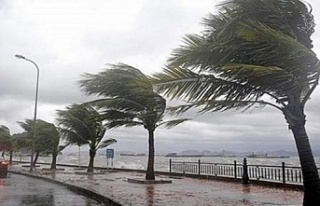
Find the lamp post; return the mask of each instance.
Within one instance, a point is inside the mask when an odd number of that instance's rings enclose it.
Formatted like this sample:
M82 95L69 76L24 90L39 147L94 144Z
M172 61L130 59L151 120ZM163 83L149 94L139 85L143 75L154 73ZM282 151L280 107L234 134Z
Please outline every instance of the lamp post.
M33 61L21 55L16 54L15 57L32 63L36 68L37 72L36 84L35 99L34 113L34 117L33 122L34 122L32 134L32 138L31 155L30 172L34 171L33 170L34 164L33 166L34 152L34 142L36 129L37 111L38 94L39 80L39 68L37 64Z

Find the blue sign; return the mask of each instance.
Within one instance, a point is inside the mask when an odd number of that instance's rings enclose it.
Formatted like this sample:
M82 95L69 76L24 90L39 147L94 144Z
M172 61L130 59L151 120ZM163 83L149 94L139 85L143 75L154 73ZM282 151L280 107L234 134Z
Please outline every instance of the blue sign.
M114 158L114 149L106 149L106 157L109 158Z

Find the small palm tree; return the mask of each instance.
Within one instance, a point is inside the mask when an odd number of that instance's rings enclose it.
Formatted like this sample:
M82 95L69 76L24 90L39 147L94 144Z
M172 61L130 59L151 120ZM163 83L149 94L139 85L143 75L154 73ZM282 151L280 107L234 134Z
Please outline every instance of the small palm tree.
M56 169L57 157L60 152L66 147L68 146L68 144L64 145L59 145L61 137L59 130L54 124L42 121L37 127L37 134L38 138L36 146L37 145L39 145L38 148L41 148L42 152L48 154L52 154L51 169Z
M20 138L16 140L19 147L31 148L33 143L35 153L35 157L33 163L35 165L41 153L53 154L52 155L51 169L56 169L57 155L68 145L59 145L60 141L60 135L57 129L54 124L45 121L40 119L37 120L36 123L37 130L33 141L31 136L33 129L34 124L33 120L28 119L24 122L18 122L19 125L26 131L25 138Z
M9 163L10 164L12 164L12 160L14 148L14 143L12 135L11 136L9 128L3 125L0 125L0 152L2 149L2 156L4 156L4 153L6 150L10 152Z
M310 7L299 0L230 0L220 5L220 12L216 15L210 15L203 21L206 28L201 35L189 35L185 37L185 45L175 50L169 61L169 66L161 73L154 75L154 82L158 85L158 90L173 98L177 97L189 100L190 104L178 106L172 110L176 112L184 112L193 107L200 107L203 112L212 111L221 111L242 108L247 109L254 105L268 105L282 112L293 134L298 151L304 182L304 196L303 205L320 205L320 180L305 127L306 118L304 110L306 104L318 84L320 72L320 61L312 50L312 42L310 38L314 30L314 23Z
M103 109L104 119L108 121L107 126L111 128L123 126L131 127L134 126L143 126L148 132L149 153L146 176L146 180L155 180L154 169L154 156L155 152L154 143L154 132L157 127L163 125L167 126L169 128L173 127L187 120L188 119L179 119L167 121L163 121L164 114L166 107L166 100L158 94L153 91L153 87L148 78L140 70L125 64L118 64L116 65L111 65L111 68L97 74L85 74L84 79L79 82L84 91L89 94L97 94L105 98L90 102L93 104Z
M19 151L22 149L29 149L29 146L27 142L28 142L27 137L28 136L27 132L23 132L21 133L16 133L12 135L13 139L13 144L14 142L15 148L18 152Z
M89 150L89 154L90 158L88 167L87 172L93 172L94 164L94 160L96 153L98 149L104 148L112 144L117 142L116 140L111 138L104 140L103 139L106 132L107 128L103 123L103 119L101 114L94 108L88 104L73 104L65 110L58 110L58 116L57 120L60 126L62 126L61 132L62 132L64 138L71 144L78 144L76 145L88 144L90 149Z
M35 166L37 162L39 156L42 151L43 153L46 149L47 144L42 144L42 141L37 134L37 131L34 135L34 137L32 134L34 125L35 126L37 127L44 121L39 119L37 121L36 119L36 124L34 124L34 121L30 119L26 119L25 122L18 121L17 123L25 130L26 134L25 138L20 140L19 140L21 145L22 144L24 148L27 148L31 150L33 149L34 151L34 156L35 154L32 165Z

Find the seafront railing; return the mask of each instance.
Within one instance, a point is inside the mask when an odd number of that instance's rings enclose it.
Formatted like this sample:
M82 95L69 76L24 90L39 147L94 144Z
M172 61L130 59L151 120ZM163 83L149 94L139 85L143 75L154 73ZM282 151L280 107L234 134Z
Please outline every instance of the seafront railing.
M246 163L246 159L245 157L243 163L239 163L235 161L233 164L215 163L202 162L199 160L196 162L185 162L169 160L169 172L172 173L193 174L209 176L224 177L232 178L242 180L243 183L247 183L251 180L265 181L270 182L274 182L286 184L299 184L299 185L303 183L302 172L300 167L287 166L283 161L281 165L251 165ZM318 168L318 172L320 173L320 168Z

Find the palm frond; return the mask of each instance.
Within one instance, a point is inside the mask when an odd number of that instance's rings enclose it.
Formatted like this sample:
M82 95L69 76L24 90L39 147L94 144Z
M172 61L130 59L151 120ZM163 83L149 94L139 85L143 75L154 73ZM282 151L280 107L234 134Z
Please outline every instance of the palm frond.
M170 114L175 115L181 115L181 114L186 112L191 109L195 108L199 108L199 113L211 112L224 111L228 110L233 109L237 110L240 109L244 111L255 105L262 107L269 105L278 109L281 110L281 108L276 105L261 100L259 101L235 101L215 100L211 100L207 101L200 101L192 103L170 107L167 109Z
M112 138L109 138L101 142L97 148L98 149L104 148L112 144L117 143L117 140Z
M222 97L226 97L230 100L237 100L242 99L249 100L256 99L262 96L263 92L258 89L245 84L239 83L235 81L230 80L226 79L218 78L213 75L196 74L190 70L183 68L178 68L168 67L163 70L163 73L159 73L154 75L154 79L155 87L158 92L163 92L165 96L169 96L172 98L187 98L187 100L193 102L193 101L208 100L216 99Z
M79 105L75 104L68 107L67 106L67 110L58 110L58 116L57 121L59 125L63 125L63 127L71 129L71 128L75 131L76 131L80 134L82 134L82 136L87 138L91 136L94 136L95 132L94 131L97 126L102 124L102 120L100 117L98 112L93 109L90 105Z
M111 121L120 119L129 120L133 120L135 117L136 119L137 113L126 112L121 110L116 110L108 109L104 111L103 112L104 121L105 120Z
M122 127L120 126L131 127L144 125L144 123L139 121L127 120L113 120L115 121L111 121L105 124L106 127L112 129L110 128Z
M181 46L173 51L168 61L170 64L170 66L174 66L172 67L179 66L193 68L201 67L202 63L202 59L210 58L208 52L207 52L209 45L204 38L198 35L194 34L195 35L186 35L183 39L184 45ZM202 58L201 60L197 57L201 56Z
M139 70L129 65L124 64L120 63L115 65L111 64L106 70L97 74L83 74L83 79L79 81L80 87L88 94L97 94L101 96L110 97L120 97L132 100L138 102L142 100L141 96L145 96L152 95L152 86L147 77Z
M18 123L20 127L24 129L25 131L30 133L32 130L33 124L34 126L34 121L30 119L26 119L25 122L18 121L17 123Z
M10 134L10 131L8 127L4 125L0 125L0 132L3 133Z
M113 98L106 98L94 100L90 102L89 103L101 109L102 108L114 108L120 110L127 111L138 112L146 109L145 105L143 105L138 102L132 101L133 100L117 97Z
M59 145L57 149L57 151L58 153L65 149L65 148L69 146L69 144L64 144L66 145Z
M69 129L61 128L62 139L66 140L67 142L71 144L75 144L79 146L86 144L90 143L87 141L89 140L87 140L82 137L83 136L79 134L75 131Z
M186 121L192 120L188 118L182 118L180 119L170 120L162 122L156 126L158 127L163 125L167 128L170 129Z
M0 143L3 142L10 142L11 138L10 132L9 128L3 125L0 125Z
M223 75L243 85L252 85L257 91L261 91L267 93L274 94L274 96L283 97L287 93L301 88L301 83L296 81L294 75L278 67L271 67L248 64L241 64L232 63L226 64L223 68L224 72Z
M108 128L104 125L105 126L100 127L97 132L96 137L96 144L99 144L103 138Z

